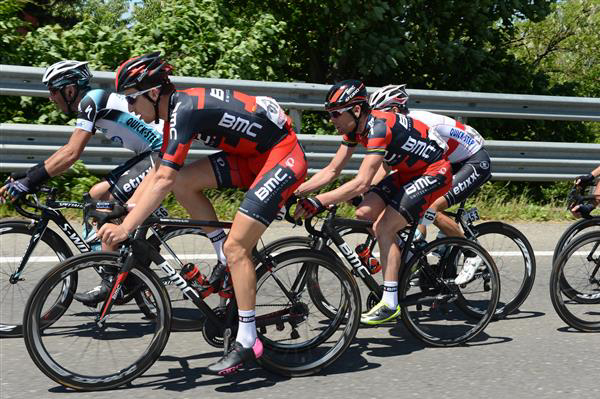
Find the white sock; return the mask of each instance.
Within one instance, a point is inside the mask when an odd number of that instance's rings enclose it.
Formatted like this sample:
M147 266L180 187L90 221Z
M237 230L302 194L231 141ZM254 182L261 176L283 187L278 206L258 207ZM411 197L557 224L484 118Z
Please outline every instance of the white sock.
M384 281L384 287L383 296L382 300L385 302L388 307L392 309L396 309L398 305L398 281Z
M226 235L223 229L218 229L212 232L207 233L207 237L211 240L217 256L218 261L226 265L226 260L225 256L223 252L223 245L226 238Z
M255 343L257 336L256 326L255 319L255 310L238 310L239 319L239 323L236 341L242 344L243 348L251 348Z

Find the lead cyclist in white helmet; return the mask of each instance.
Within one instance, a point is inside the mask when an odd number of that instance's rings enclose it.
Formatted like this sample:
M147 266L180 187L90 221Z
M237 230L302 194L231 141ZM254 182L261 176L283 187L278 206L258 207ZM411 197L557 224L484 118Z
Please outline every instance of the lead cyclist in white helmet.
M452 187L446 194L435 201L430 208L437 212L434 223L445 235L450 236L464 237L464 234L454 220L440 212L464 200L491 178L491 163L489 155L484 148L484 139L475 129L456 120L446 116L425 111L409 111L407 105L409 96L406 90L406 85L389 85L379 89L370 95L369 102L371 108L384 111L390 111L405 114L426 124L429 128L429 133L441 136L446 142L448 146L445 156L452 165L453 181ZM455 280L457 284L463 284L471 280L482 261L478 256L466 260L463 268ZM421 233L425 233L424 226L419 226Z

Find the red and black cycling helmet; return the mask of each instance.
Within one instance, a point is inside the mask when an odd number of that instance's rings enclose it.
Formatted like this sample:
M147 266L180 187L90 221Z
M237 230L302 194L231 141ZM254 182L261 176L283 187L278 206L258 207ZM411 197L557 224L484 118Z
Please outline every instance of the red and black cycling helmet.
M135 57L134 57L122 63L117 70L115 85L117 92L122 92L129 88L134 88L142 90L161 85L165 83L169 83L168 75L172 73L173 67L162 59L159 51Z
M368 104L367 91L364 83L358 80L344 80L333 85L330 89L326 97L325 108L328 111L332 111L350 107L356 105L361 105L363 109L368 110Z

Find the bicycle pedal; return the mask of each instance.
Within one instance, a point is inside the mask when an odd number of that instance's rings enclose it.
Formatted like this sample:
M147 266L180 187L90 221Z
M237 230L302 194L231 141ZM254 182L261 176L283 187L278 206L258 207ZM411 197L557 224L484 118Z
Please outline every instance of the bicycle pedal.
M259 326L258 331L261 335L265 335L267 332L267 331L266 327L262 326L264 327L260 327Z
M290 335L291 339L296 339L300 338L300 335L296 329L293 329Z
M276 329L279 331L283 331L285 327L283 323L277 323L276 325Z

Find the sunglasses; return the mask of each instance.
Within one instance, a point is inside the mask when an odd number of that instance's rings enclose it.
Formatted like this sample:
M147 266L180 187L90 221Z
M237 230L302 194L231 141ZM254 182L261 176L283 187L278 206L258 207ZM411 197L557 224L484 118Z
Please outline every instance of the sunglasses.
M159 87L161 86L156 86L148 89L136 92L126 95L125 94L125 98L128 103L128 104L133 105L136 101L137 97L154 89Z
M331 118L337 118L341 116L344 112L350 111L353 107L348 107L346 108L340 109L338 110L330 111L329 114Z

